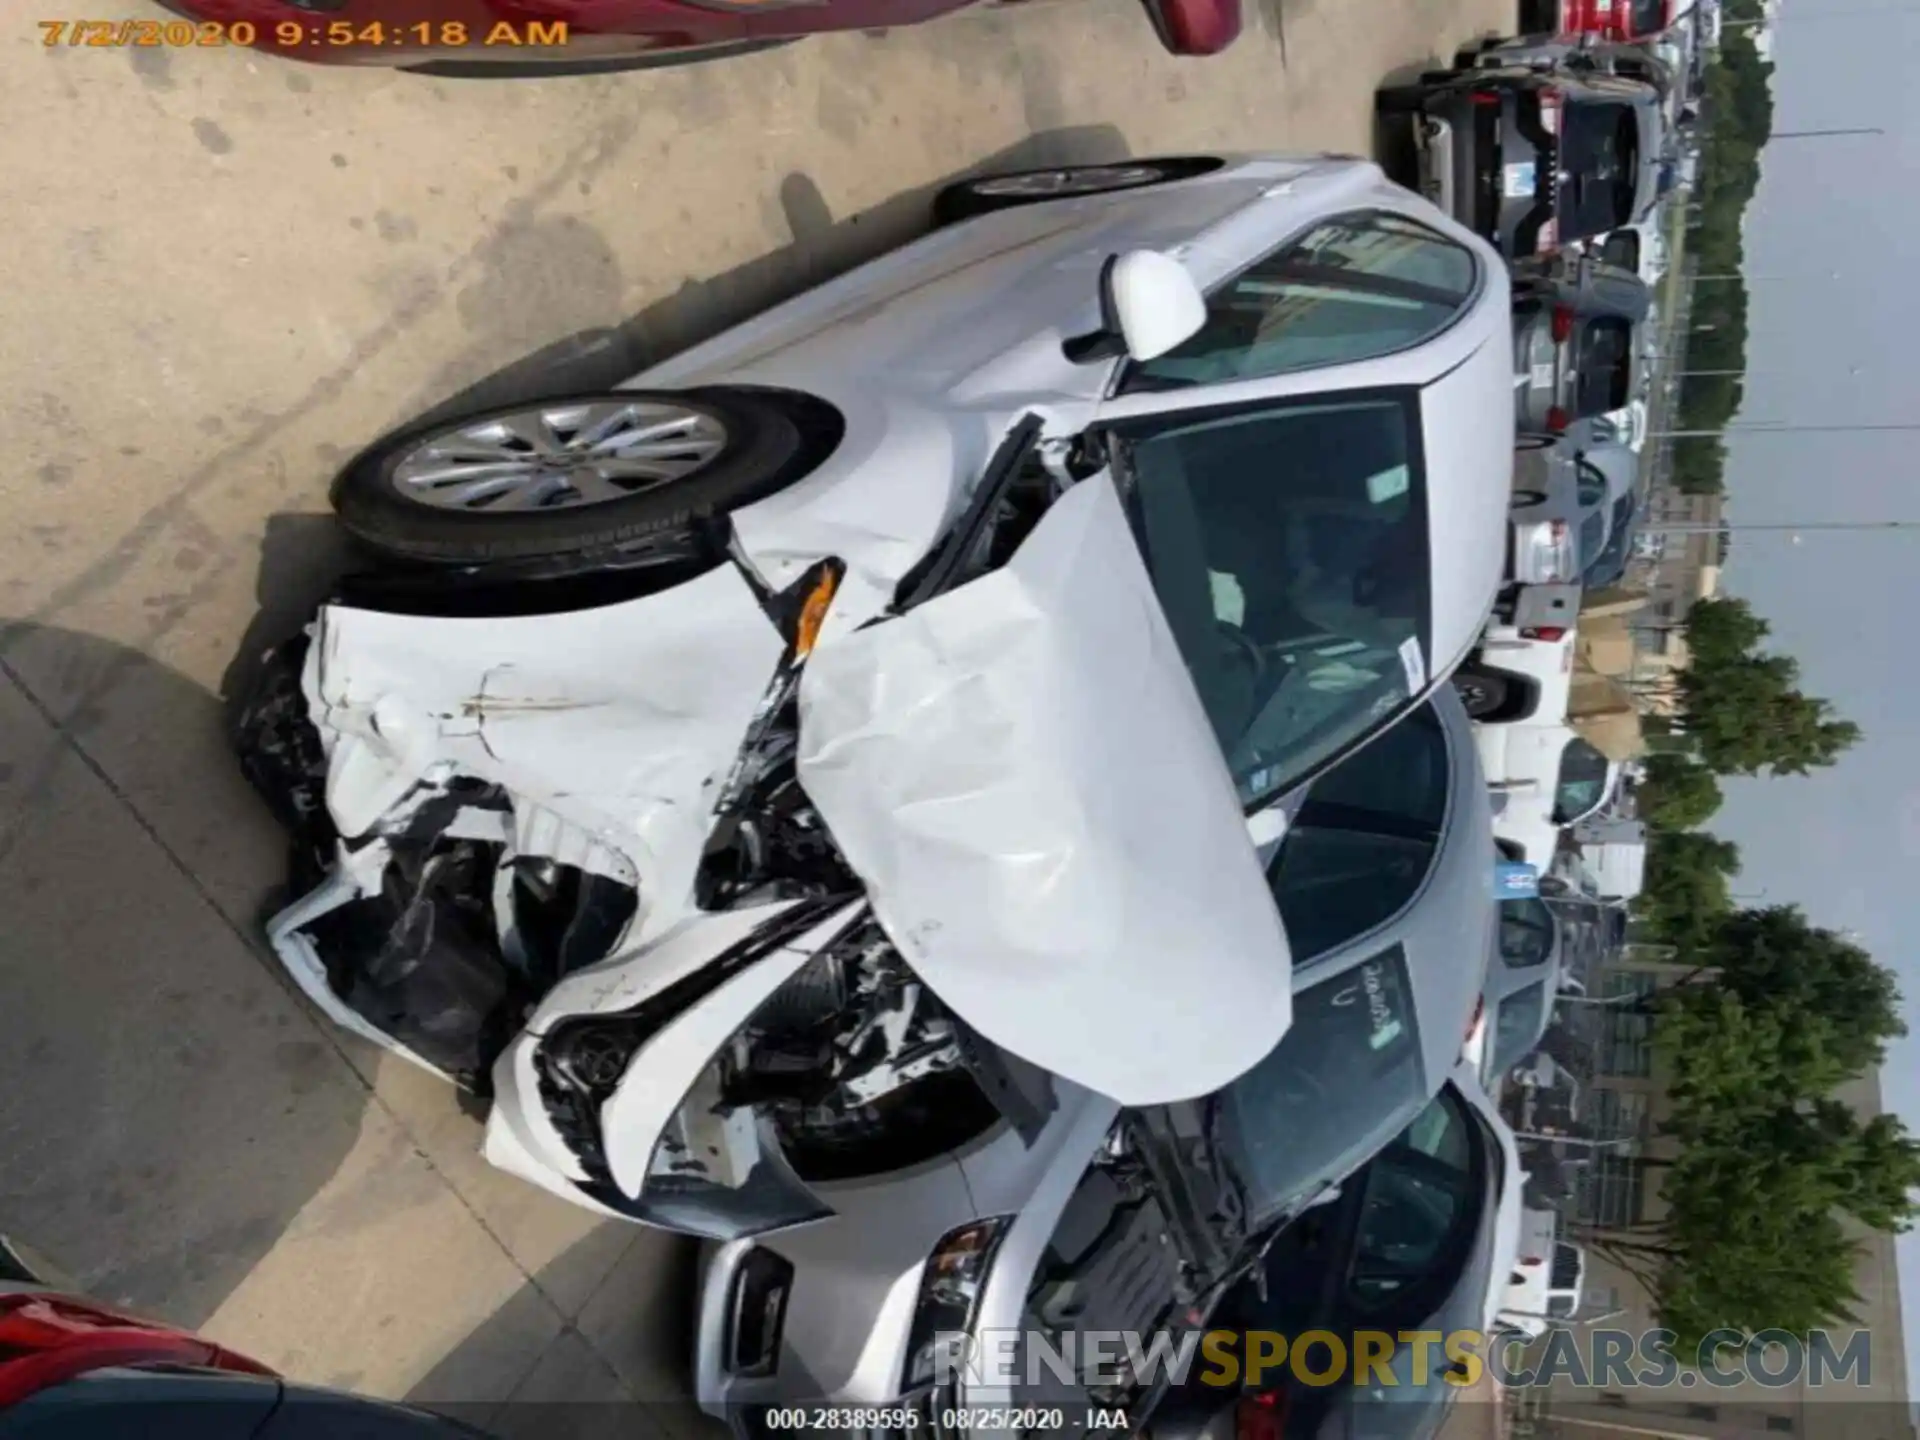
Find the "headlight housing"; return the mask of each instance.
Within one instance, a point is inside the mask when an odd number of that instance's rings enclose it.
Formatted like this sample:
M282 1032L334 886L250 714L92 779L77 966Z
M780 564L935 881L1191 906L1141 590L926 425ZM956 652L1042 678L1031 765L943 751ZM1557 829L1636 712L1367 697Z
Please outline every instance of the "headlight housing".
M840 908L844 901L827 899L792 905L708 965L624 1012L573 1017L554 1026L541 1041L533 1058L546 1115L585 1174L580 1191L618 1213L653 1224L726 1241L822 1218L830 1212L793 1173L773 1134L713 1115L717 1097L703 1093L713 1077L712 1065L701 1072L679 1113L714 1130L712 1134L692 1138L677 1120L659 1140L640 1196L627 1195L614 1181L607 1159L602 1114L640 1049L666 1025L734 977ZM732 1183L720 1183L711 1176L731 1170Z
M984 1282L1011 1217L1003 1216L976 1220L948 1232L933 1249L924 1268L908 1344L902 1384L903 1394L924 1389L935 1382L941 1347L955 1344L954 1336L966 1336L971 1330Z

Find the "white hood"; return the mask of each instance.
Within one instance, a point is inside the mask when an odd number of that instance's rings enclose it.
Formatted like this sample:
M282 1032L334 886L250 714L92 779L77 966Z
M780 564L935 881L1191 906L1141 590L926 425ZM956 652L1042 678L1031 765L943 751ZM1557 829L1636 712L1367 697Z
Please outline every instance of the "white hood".
M903 956L942 999L987 1038L1032 1062L1130 1106L1196 1097L1234 1080L1272 1050L1290 1024L1290 952L1228 772L1163 615L1108 475L1081 483L1052 507L1007 566L897 618L838 638L813 654L802 677L799 775Z

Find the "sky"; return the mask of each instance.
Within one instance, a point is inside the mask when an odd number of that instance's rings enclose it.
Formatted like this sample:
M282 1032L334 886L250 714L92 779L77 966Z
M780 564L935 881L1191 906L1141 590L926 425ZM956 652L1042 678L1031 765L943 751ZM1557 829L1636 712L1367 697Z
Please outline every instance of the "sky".
M1809 777L1727 782L1725 808L1709 828L1741 845L1744 866L1734 888L1741 904L1799 903L1818 925L1858 931L1865 947L1902 977L1908 1024L1920 1028L1920 890L1920 547L1920 428L1910 432L1728 436L1727 515L1735 531L1723 588L1748 600L1773 627L1768 646L1798 658L1806 692L1827 697L1866 733L1837 766ZM1838 426L1920 422L1920 292L1911 279L1920 253L1920 101L1911 80L1920 70L1920 0L1784 0L1773 34L1775 131L1880 126L1884 136L1774 140L1762 154L1762 177L1744 229L1750 332L1743 421ZM1886 1105L1920 1133L1920 1037L1897 1046L1882 1077ZM1900 1273L1909 1376L1920 1376L1920 1235L1900 1240ZM1742 531L1749 525L1910 520L1917 528L1865 533Z

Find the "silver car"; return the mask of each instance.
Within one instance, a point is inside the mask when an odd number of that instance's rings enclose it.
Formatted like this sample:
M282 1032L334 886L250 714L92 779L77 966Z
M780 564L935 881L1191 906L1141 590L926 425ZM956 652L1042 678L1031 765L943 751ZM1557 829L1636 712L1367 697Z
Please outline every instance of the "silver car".
M1147 1328L1205 1312L1282 1224L1373 1154L1430 1101L1459 1061L1483 984L1495 912L1490 808L1468 721L1456 697L1447 690L1315 783L1262 859L1293 948L1294 1026L1271 1054L1230 1087L1196 1101L1126 1110L1103 1096L1019 1064L1004 1066L991 1097L1000 1117L973 1141L890 1175L819 1185L833 1215L813 1225L714 1245L705 1254L695 1349L696 1394L704 1407L752 1434L760 1407L814 1401L877 1405L905 1397L990 1404L1013 1396L1005 1375L959 1373L934 1390L957 1336ZM1168 955L1165 1005L1181 1006L1182 957Z
M1210 1323L1231 1333L1268 1332L1299 1338L1318 1330L1347 1337L1367 1330L1399 1337L1401 1343L1386 1357L1386 1373L1343 1371L1331 1385L1301 1379L1296 1370L1326 1363L1327 1353L1222 1385L1222 1371L1194 1371L1143 1418L1150 1440L1229 1440L1258 1435L1338 1440L1426 1440L1462 1391L1466 1364L1434 1347L1410 1342L1422 1331L1437 1337L1483 1329L1496 1279L1505 1282L1512 1245L1501 1202L1520 1181L1492 1102L1471 1073L1463 1073L1332 1198L1278 1235L1256 1272L1229 1294Z
M1623 493L1630 493L1638 459L1619 443L1599 445L1579 443L1570 438L1526 436L1516 445L1512 521L1512 557L1508 578L1521 585L1573 584L1604 551L1611 536L1613 502Z
M1481 1075L1489 1089L1537 1049L1553 1017L1554 1004L1563 971L1563 943L1558 911L1544 899L1530 898L1501 902L1492 962L1488 966L1484 1005L1487 1026Z

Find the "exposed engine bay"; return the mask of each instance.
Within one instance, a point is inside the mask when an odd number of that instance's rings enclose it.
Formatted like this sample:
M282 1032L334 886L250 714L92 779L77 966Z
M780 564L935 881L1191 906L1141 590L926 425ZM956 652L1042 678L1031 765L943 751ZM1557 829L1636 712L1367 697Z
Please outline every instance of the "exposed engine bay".
M1124 1112L1058 1220L1028 1295L1028 1323L1034 1332L1059 1338L1071 1332L1104 1331L1145 1335L1203 1329L1222 1295L1246 1269L1246 1218L1236 1184L1224 1169L1207 1130L1207 1101ZM1154 1401L1150 1389L1164 1377L1123 1374L1087 1383L1080 1392L1090 1403L1144 1414Z

